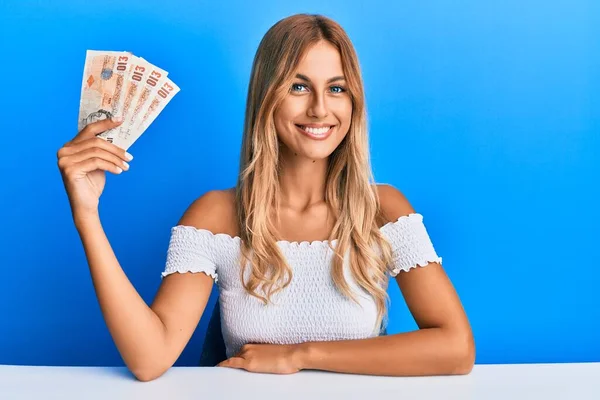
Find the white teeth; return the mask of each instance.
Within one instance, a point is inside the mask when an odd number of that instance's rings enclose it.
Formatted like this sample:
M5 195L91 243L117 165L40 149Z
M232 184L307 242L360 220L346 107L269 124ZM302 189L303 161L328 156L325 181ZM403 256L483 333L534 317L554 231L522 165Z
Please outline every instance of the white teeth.
M309 133L316 135L322 135L326 133L330 130L331 127L317 128L313 128L301 126L302 129Z

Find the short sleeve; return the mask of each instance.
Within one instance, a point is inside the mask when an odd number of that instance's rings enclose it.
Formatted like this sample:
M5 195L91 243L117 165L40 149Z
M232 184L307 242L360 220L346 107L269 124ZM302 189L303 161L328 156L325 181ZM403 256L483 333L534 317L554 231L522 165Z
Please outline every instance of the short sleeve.
M200 229L190 226L178 225L171 228L171 235L167 252L165 271L161 275L161 279L168 275L176 272L180 273L191 272L195 273L202 272L210 276L217 282L218 278L214 250L214 235L209 231Z
M437 254L423 222L423 216L417 213L413 213L406 216L400 216L396 222L386 224L381 230L388 240L392 248L393 264L391 267L390 276L396 276L401 270L408 271L417 266L425 267L431 262L437 262L441 264L442 260Z

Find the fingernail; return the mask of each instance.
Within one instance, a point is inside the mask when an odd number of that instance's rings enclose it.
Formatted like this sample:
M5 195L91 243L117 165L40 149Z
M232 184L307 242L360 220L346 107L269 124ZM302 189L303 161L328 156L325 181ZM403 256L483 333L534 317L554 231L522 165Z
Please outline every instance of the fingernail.
M117 122L117 123L122 121L122 117L113 117L112 120L113 122Z
M133 157L130 153L126 152L125 155L126 159L129 161L130 161L134 158Z

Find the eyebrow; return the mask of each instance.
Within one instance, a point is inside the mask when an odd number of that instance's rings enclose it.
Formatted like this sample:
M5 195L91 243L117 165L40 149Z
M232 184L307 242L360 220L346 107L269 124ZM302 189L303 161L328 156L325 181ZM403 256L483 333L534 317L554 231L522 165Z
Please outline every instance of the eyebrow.
M335 76L337 77L333 77L328 80L327 83L330 83L341 80L345 80L345 77L343 76ZM297 74L296 77L310 83L311 81L308 77L302 74Z

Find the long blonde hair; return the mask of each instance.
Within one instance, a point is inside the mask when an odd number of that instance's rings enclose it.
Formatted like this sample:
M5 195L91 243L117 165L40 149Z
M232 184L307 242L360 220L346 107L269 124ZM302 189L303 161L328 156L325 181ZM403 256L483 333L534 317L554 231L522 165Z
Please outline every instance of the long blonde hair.
M334 212L336 222L328 240L329 246L335 253L332 266L332 278L337 288L347 297L358 303L343 275L344 254L350 249L349 267L353 278L361 288L372 296L377 306L378 314L374 333L386 327L388 302L386 270L392 259L391 247L378 229L384 221L370 163L363 83L357 56L350 40L341 26L329 18L320 15L298 14L281 20L269 29L260 43L253 62L248 92L238 180L236 187L236 207L241 243L241 264L240 277L247 292L268 304L272 295L282 290L291 283L292 271L277 245L271 211L279 218L279 144L273 117L275 110L288 93L293 80L295 69L302 57L312 45L322 40L327 41L337 48L341 56L342 64L353 106L351 122L347 135L329 157L325 188L325 202ZM251 270L248 281L244 283L244 275L249 261ZM275 287L284 275L287 279L283 285ZM338 243L334 250L331 242L335 238ZM259 286L266 297L256 293Z

